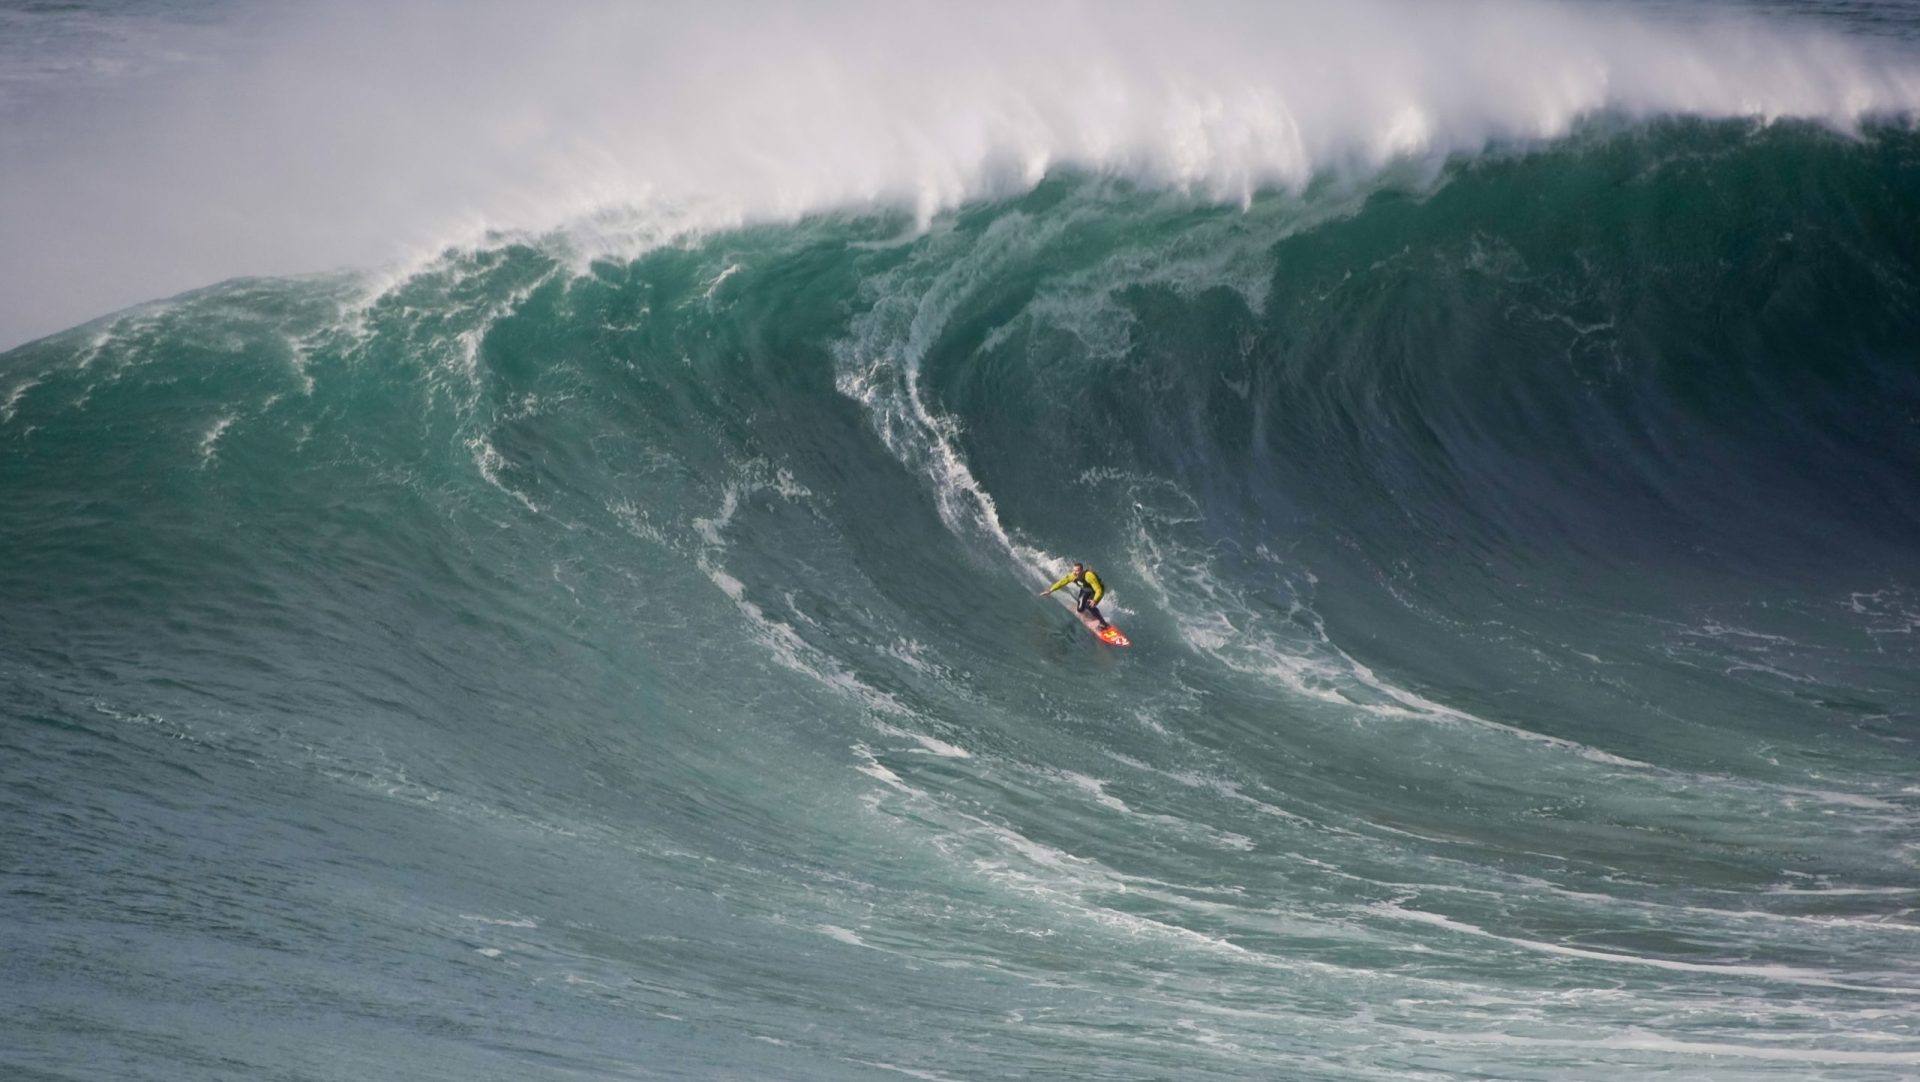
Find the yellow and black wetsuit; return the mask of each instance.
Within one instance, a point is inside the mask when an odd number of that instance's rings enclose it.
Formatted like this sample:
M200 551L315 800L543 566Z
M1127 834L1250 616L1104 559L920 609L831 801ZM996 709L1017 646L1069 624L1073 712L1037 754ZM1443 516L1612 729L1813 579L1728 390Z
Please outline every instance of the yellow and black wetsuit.
M1106 622L1097 607L1105 592L1103 584L1097 573L1090 568L1084 568L1078 572L1070 572L1052 585L1046 592L1050 594L1071 583L1079 587L1076 610L1089 613L1104 627Z

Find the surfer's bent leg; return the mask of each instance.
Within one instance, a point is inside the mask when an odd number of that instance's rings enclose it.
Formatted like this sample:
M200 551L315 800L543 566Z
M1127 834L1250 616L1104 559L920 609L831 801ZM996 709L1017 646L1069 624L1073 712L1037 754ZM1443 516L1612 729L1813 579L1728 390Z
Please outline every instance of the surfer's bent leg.
M1103 631L1109 625L1097 606L1092 603L1093 591L1082 588L1077 595L1077 611L1091 615Z
M1096 605L1092 603L1092 591L1083 589L1077 596L1077 611L1091 615L1103 630L1108 624Z

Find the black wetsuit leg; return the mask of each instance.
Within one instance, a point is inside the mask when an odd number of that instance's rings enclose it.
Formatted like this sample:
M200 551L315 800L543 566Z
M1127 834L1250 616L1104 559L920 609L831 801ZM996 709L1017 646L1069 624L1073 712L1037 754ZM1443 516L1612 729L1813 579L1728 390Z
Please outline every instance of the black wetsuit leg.
M1093 592L1090 588L1082 586L1078 594L1077 611L1091 614L1095 620L1103 626L1107 624L1097 606L1092 603Z

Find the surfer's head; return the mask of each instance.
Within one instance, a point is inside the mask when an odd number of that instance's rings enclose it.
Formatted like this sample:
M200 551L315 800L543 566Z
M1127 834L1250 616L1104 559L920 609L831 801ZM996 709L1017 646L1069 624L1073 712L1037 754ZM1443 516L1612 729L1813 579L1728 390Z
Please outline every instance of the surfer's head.
M1071 570L1075 573L1083 572L1085 568L1083 563L1077 562L1076 561L1072 566Z

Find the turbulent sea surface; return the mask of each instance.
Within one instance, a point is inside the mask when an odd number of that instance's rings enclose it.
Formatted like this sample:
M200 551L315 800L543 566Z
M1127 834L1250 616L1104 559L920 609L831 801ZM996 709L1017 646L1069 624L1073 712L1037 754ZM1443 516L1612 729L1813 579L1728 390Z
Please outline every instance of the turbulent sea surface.
M15 1079L1899 1079L1920 1076L1920 143L1920 66L1903 6L1735 11L1711 28L1656 7L1463 6L1455 57L1414 7L1363 6L1389 43L1337 21L1310 29L1429 74L1355 105L1341 64L1263 84L1262 51L1303 8L1205 9L1215 32L1159 26L1177 58L1227 57L1142 89L1117 76L1047 117L1008 103L1051 90L969 37L940 62L1008 85L986 103L905 92L845 121L919 135L716 151L691 122L660 136L706 177L763 152L798 189L740 181L620 196L644 158L600 159L590 198L473 200L475 232L374 269L230 280L104 316L0 354L0 1075ZM151 11L19 6L9 141L62 162L62 138L19 117L107 109L119 80L196 80L280 39L215 7L182 8L172 33L223 43L183 76L51 62L150 32ZM1039 590L1075 558L1101 570L1132 649L1104 647ZM5 167L8 235L87 213L19 206L56 188L20 159ZM1169 12L1125 7L1101 57L1122 59ZM779 32L688 18L677 41ZM1038 16L1051 31L1102 19L1078 6ZM802 82L796 110L842 95ZM268 161L236 143L223 170ZM1552 63L1504 67L1505 45Z

